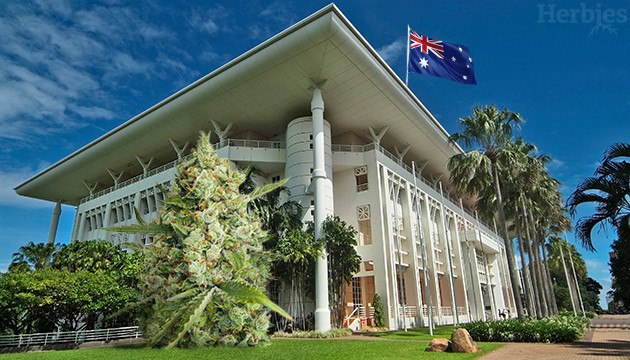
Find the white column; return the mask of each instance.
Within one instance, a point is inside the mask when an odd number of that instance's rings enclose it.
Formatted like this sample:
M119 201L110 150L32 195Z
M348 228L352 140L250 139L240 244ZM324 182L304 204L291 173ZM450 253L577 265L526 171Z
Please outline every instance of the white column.
M313 84L313 96L311 104L313 131L313 168L314 206L314 234L316 239L320 239L324 237L322 225L324 221L329 214L327 208L332 210L332 204L326 204L326 188L332 188L326 175L325 162L324 119L324 102L322 96L321 89L322 83L318 84ZM327 255L324 248L322 250L322 255L317 258L315 272L316 290L315 331L325 332L331 329L329 302L328 299L328 272Z
M58 227L59 218L61 213L61 203L57 202L53 210L50 228L47 242L50 244L54 243Z

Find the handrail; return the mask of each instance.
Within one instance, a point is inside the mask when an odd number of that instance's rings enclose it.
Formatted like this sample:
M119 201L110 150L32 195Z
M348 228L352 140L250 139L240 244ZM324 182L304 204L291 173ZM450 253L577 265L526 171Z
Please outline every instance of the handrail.
M346 319L346 323L349 324L350 324L350 320L353 316L360 308L361 307L356 307L356 309L355 307L353 311Z
M47 345L65 343L71 343L78 344L89 341L106 341L129 338L138 338L143 335L139 330L138 326L125 327L91 330L84 330L74 331L24 334L10 335L0 335L0 347L15 347L30 346Z

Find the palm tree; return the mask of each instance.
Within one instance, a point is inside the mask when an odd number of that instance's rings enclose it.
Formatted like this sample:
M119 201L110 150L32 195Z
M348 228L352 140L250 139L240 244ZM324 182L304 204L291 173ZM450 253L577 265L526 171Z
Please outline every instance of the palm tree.
M539 275L542 281L542 289L546 294L547 304L552 314L557 314L557 308L550 275L545 244L549 236L556 236L567 230L570 230L572 226L570 219L565 215L566 210L563 206L562 196L558 189L559 185L558 181L550 177L547 172L543 172L540 177L538 186L532 193L533 205L529 216L532 227L534 256L535 256L540 271ZM534 213L536 218L534 221Z
M616 230L618 238L613 242L613 249L615 256L611 257L610 267L613 278L613 294L616 300L623 298L626 302L630 302L630 285L621 279L627 280L627 260L621 256L629 252L630 244L630 163L625 159L630 158L630 143L615 143L604 154L601 165L597 167L594 176L586 178L567 199L567 206L574 216L579 205L591 203L595 205L595 213L589 217L580 218L576 225L576 237L581 241L584 248L595 251L591 236L593 228L598 224L603 227L607 225L611 226Z
M454 143L461 140L467 148L479 147L466 153L455 154L449 161L448 166L451 180L457 189L472 195L476 195L491 186L496 196L497 216L501 234L505 242L507 260L518 317L522 322L525 318L520 293L520 284L514 261L513 245L508 233L499 177L499 157L508 150L505 145L512 139L512 127L518 127L523 121L520 115L505 109L501 111L493 105L480 108L473 107L473 116L458 119L463 128L463 132L454 134L448 139Z
M13 272L37 270L43 269L50 266L53 255L58 248L58 244L38 243L33 243L32 241L27 244L19 248L18 252L14 253L12 261L8 268L8 272Z
M610 225L617 230L618 234L625 227L629 226L628 221L630 217L630 163L622 158L630 158L630 143L615 143L605 153L601 164L596 170L594 176L587 178L578 185L576 189L568 198L567 205L572 215L575 215L577 207L582 204L590 203L596 205L596 213L588 217L580 218L576 225L576 236L581 241L584 248L594 251L591 235L593 228L597 225Z

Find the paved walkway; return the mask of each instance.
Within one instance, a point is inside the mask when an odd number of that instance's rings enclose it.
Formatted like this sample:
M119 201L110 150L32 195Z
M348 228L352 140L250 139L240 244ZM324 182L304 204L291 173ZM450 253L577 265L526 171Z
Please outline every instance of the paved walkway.
M630 315L603 315L591 321L591 328L585 335L581 341L573 343L553 344L519 343L510 343L503 347L480 358L482 360L546 360L559 359L582 360L605 360L630 359Z

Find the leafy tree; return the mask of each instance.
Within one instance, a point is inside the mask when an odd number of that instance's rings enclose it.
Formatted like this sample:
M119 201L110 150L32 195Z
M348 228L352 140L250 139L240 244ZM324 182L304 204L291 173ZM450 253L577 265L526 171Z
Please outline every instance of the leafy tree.
M359 270L361 259L356 250L356 239L357 231L351 226L337 216L329 216L322 225L324 236L325 234L324 244L328 258L329 295L331 308L332 308L331 314L338 327L342 327L343 319L345 314L346 294L344 290L345 286L350 285L354 276Z
M289 317L284 311L268 299L262 292L267 281L268 263L261 244L267 237L260 222L246 211L250 201L284 184L282 182L258 188L246 196L238 192L245 175L233 170L228 160L219 158L210 143L209 135L202 133L191 158L179 165L172 189L168 194L157 222L146 224L137 216L138 224L109 230L156 235L153 242L146 250L147 266L142 277L143 305L144 314L143 331L148 337L150 346L185 347L215 345L256 345L267 340L266 330L269 324L267 311L263 306Z
M9 332L15 334L35 332L49 332L57 330L70 331L84 328L93 329L96 322L137 301L137 290L124 284L120 284L118 280L102 270L94 272L86 271L70 272L66 270L43 269L32 272L14 272L0 275L0 332ZM133 318L121 317L105 321L103 326L118 325L128 325L133 322Z
M603 288L601 284L592 278L588 276L580 285L585 311L600 311L601 309L600 304L599 306L600 301L599 296Z
M471 195L477 195L484 192L489 187L493 189L496 200L497 219L501 235L504 240L509 271L518 317L521 321L525 320L520 292L519 279L514 261L514 255L513 244L508 233L500 181L499 180L500 157L505 157L505 152L510 151L505 145L512 140L512 130L523 121L520 115L505 109L501 111L494 106L473 107L473 115L458 120L463 129L461 133L455 133L448 139L454 143L461 140L466 147L478 147L466 153L457 154L449 159L448 167L451 180L457 189Z
M63 245L54 253L51 265L53 269L66 270L71 272L82 271L96 272L97 271L106 271L108 274L130 286L135 287L137 283L144 264L144 253L141 251L126 251L119 245L115 245L105 240L92 240L88 241L76 241L67 245Z
M289 292L289 304L288 313L292 315L296 319L298 327L305 329L307 328L305 308L305 300L307 296L312 296L314 292L314 280L313 278L316 258L321 255L321 241L315 241L311 233L304 231L299 228L295 228L290 231L288 235L280 237L273 250L276 257L275 264L275 275L277 279L288 286ZM286 324L282 322L275 324L280 329L285 329Z
M612 284L613 298L617 303L621 302L625 305L626 309L630 308L630 261L627 260L630 259L630 237L622 236L611 244L613 254L610 258L609 265L613 279Z
M18 252L14 253L12 261L8 268L8 272L27 271L32 271L46 268L50 266L53 255L58 248L59 245L47 243L33 243L32 241L27 244L19 248Z

